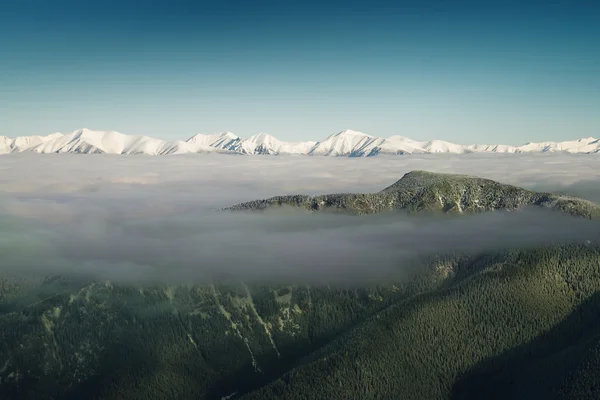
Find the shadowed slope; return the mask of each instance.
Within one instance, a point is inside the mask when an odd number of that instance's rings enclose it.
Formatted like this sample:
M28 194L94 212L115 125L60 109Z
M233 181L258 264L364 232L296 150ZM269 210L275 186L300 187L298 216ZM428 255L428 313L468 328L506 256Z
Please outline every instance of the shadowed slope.
M600 309L600 292L595 292L592 296L578 307L566 318L549 331L527 343L485 360L474 366L455 383L452 393L452 400L487 399L598 399L600 395L600 376L597 372L600 364L600 321L598 317Z

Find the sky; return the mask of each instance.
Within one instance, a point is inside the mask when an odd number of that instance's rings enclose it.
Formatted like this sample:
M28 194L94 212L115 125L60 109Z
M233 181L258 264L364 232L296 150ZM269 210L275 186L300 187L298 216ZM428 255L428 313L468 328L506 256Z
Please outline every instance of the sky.
M378 1L282 1L260 0L199 1L109 0L100 1L60 0L3 1L0 7L0 135L16 136L71 131L82 128L148 135L165 139L185 139L193 134L232 131L243 138L263 131L288 141L318 140L346 128L380 136L402 135L417 140L441 139L463 144L480 143L522 144L531 141L562 140L600 135L600 5L595 1Z

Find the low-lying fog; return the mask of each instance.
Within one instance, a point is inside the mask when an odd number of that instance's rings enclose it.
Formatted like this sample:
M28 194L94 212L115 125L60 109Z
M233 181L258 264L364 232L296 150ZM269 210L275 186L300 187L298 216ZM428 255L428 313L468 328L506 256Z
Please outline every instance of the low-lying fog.
M76 272L102 279L133 281L147 280L200 281L220 276L248 279L301 279L315 281L343 278L365 279L383 277L388 273L401 271L403 263L415 257L450 251L476 251L574 241L598 240L598 223L537 210L448 218L410 218L397 214L358 217L286 210L255 214L218 212L214 209L240 202L283 194L316 194L342 192L375 192L393 183L411 170L471 174L535 190L558 191L600 202L600 156L552 154L518 155L461 155L376 157L364 159L296 156L243 156L208 154L177 156L42 155L20 154L0 157L0 271Z

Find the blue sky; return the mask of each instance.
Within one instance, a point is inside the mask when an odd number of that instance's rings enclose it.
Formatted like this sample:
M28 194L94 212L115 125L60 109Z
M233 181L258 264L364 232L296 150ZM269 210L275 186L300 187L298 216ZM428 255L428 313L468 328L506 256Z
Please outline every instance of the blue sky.
M0 4L0 133L11 136L71 131L82 127L167 138L186 138L198 132L232 131L242 137L265 131L283 140L316 140L347 127L380 136L398 134L421 140L437 138L461 143L477 142L519 144L530 141L561 140L600 135L600 6L594 1L352 1L239 1L125 0L117 1L17 0Z

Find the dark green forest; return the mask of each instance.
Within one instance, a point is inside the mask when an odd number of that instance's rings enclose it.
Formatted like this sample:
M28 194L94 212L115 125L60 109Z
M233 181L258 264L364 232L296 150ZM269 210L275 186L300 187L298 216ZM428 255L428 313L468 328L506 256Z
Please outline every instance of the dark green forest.
M63 276L41 279L10 277L2 279L0 311L0 394L7 399L166 399L217 399L235 393L232 398L265 399L352 399L383 398L398 399L553 398L597 398L600 393L599 367L600 247L575 245L430 259L412 278L369 287L344 287L332 285L266 285L238 283L203 285L120 285L109 282L82 282Z
M598 247L572 246L508 252L500 256L476 258L459 263L451 285L404 300L384 310L314 354L300 366L271 384L248 395L248 399L317 399L337 398L354 399L381 398L397 399L560 398L599 398L600 384L598 351L600 304L597 292L600 287L600 251Z

